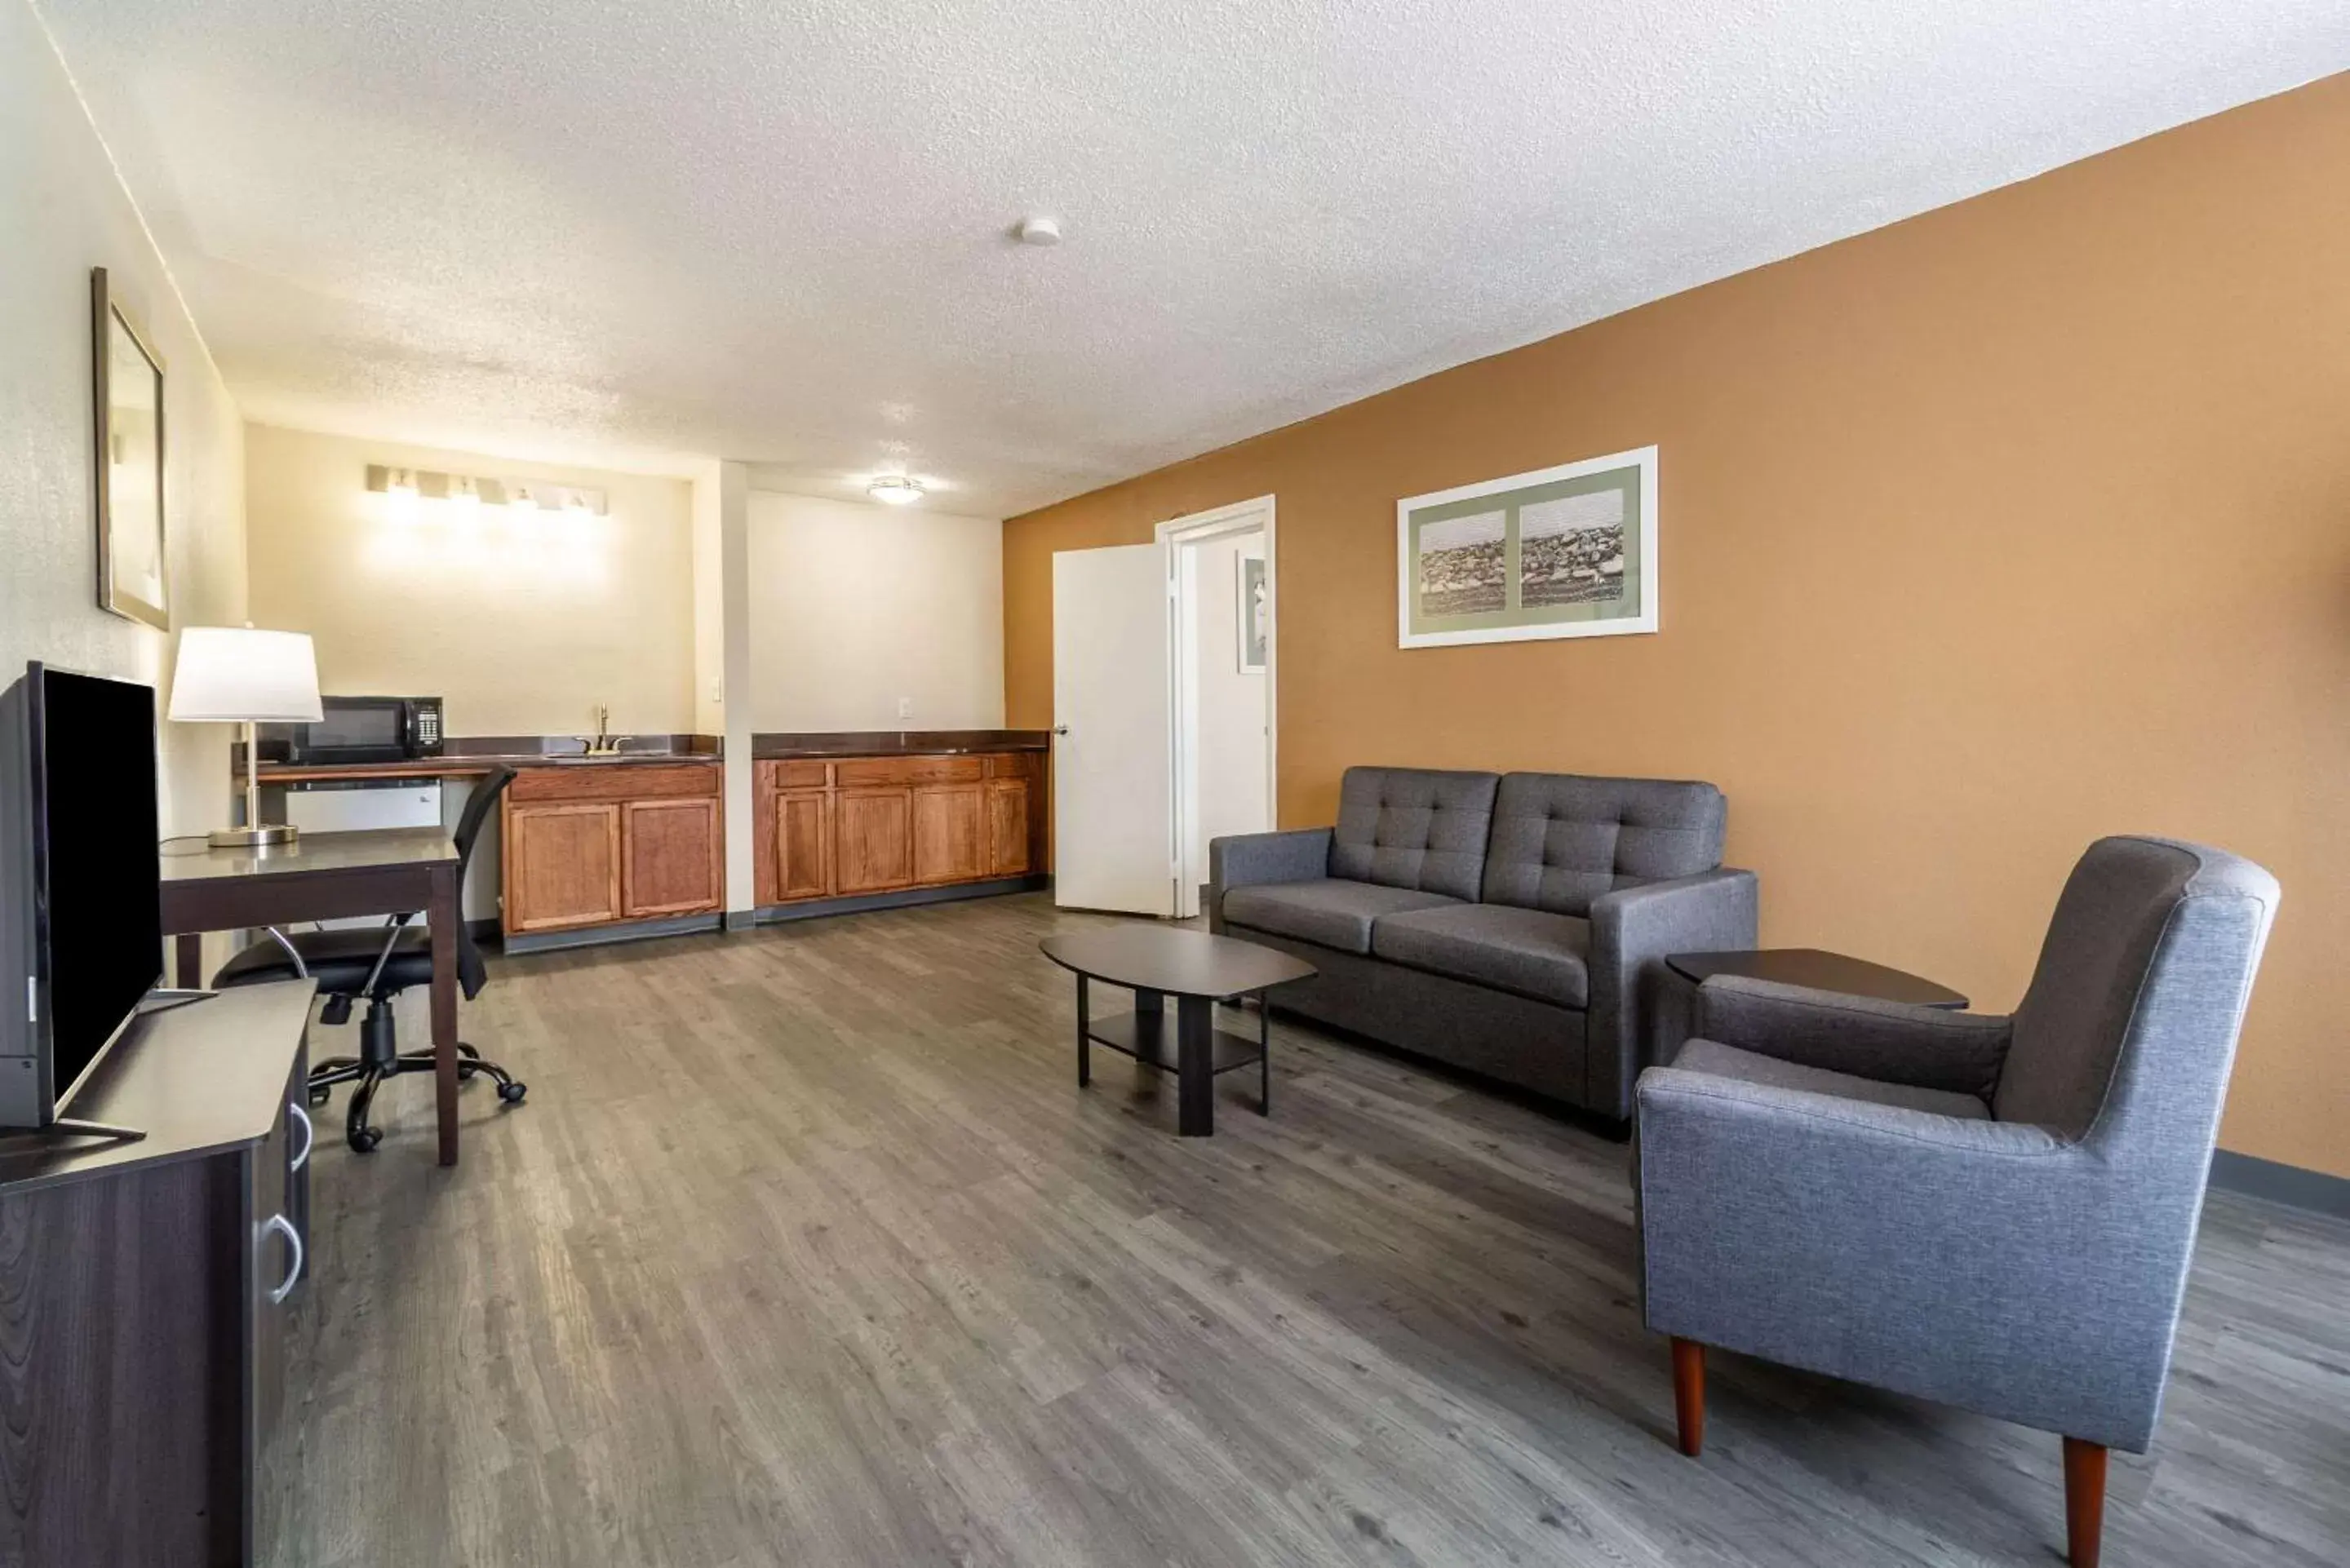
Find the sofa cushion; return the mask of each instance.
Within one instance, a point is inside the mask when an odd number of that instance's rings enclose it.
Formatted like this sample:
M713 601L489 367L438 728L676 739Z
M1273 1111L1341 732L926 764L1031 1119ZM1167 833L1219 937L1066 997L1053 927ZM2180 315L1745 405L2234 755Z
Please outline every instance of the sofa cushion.
M1810 1092L1968 1120L1990 1119L1990 1108L1983 1100L1963 1092L1929 1088L1877 1080L1794 1063L1696 1037L1685 1043L1670 1066L1766 1085Z
M1378 958L1577 1010L1587 1007L1589 925L1578 918L1500 905L1484 904L1458 906L1381 916L1372 929L1372 952Z
M1345 772L1328 867L1334 877L1474 900L1479 895L1498 776L1488 773L1357 767Z
M1716 787L1707 783L1540 774L1511 774L1499 782L1480 895L1484 901L1580 917L1587 915L1593 899L1617 888L1714 870L1721 863L1726 817L1725 799Z
M1232 889L1223 897L1222 918L1225 925L1250 927L1357 954L1369 954L1375 920L1379 917L1404 911L1455 905L1461 901L1443 895L1337 878L1305 881L1254 885Z

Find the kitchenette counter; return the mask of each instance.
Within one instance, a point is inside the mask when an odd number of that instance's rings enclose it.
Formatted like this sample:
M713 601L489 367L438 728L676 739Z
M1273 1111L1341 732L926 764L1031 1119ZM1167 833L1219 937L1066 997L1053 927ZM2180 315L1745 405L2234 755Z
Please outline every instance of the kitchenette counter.
M500 767L526 768L549 767L572 768L691 764L714 765L722 761L716 738L698 735L628 736L620 751L587 753L577 737L452 737L440 757L383 762L305 764L263 762L258 774L262 784L355 781L474 777L486 774ZM243 777L242 747L232 759L236 776Z
M1049 750L1049 732L1040 730L953 730L946 731L764 732L753 735L753 753L754 760L819 759L859 757L907 757L994 753Z

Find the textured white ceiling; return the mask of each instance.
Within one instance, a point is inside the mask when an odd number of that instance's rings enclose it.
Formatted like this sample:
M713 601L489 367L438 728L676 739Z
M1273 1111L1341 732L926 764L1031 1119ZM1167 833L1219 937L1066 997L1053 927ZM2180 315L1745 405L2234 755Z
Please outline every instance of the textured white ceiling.
M765 483L844 494L901 447L954 511L1006 514L1065 496L1623 308L1996 186L2183 121L2350 67L2350 5L2342 0L679 0L629 4L456 0L37 0L233 388L254 420L526 455L654 464L691 452L753 461ZM1064 220L1058 250L1020 248L1006 231L1032 210Z

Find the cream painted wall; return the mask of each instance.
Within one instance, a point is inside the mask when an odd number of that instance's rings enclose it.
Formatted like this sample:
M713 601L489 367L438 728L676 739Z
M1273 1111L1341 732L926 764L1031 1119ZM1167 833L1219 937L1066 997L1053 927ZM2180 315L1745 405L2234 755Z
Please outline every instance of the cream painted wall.
M696 723L694 586L691 485L678 479L560 467L254 425L245 431L252 614L259 625L309 631L317 640L322 686L329 692L442 695L452 735L575 733L592 728L597 705L608 706L616 732L688 731ZM419 502L413 521L398 522L384 498L363 488L369 462L492 477L511 476L606 490L610 515L579 520L550 514L525 523L488 506L470 528L452 522L443 503Z
M750 496L752 711L754 727L762 732L999 727L1003 713L1001 525L994 520L755 491ZM911 716L900 721L899 698L911 699Z
M28 659L153 683L167 705L172 639L96 607L93 517L89 268L106 266L114 296L140 323L166 364L166 523L173 627L241 622L245 612L243 431L240 417L37 19L19 0L0 0L0 681L14 678ZM228 727L163 724L161 808L165 834L197 831L229 821Z

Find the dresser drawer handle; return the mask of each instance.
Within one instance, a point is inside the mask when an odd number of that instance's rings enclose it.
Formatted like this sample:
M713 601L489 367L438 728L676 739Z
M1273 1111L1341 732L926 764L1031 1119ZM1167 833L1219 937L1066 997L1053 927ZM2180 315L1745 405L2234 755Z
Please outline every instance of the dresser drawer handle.
M289 1263L281 1282L268 1293L268 1300L271 1305L282 1304L292 1293L297 1282L304 1265L304 1249L299 1232L286 1216L282 1213L272 1216L264 1228L264 1241L273 1231L283 1234L290 1249Z
M315 1127L305 1107L297 1103L288 1102L286 1108L296 1119L304 1135L300 1148L292 1158L289 1163L289 1173L299 1171L307 1165L315 1146Z

